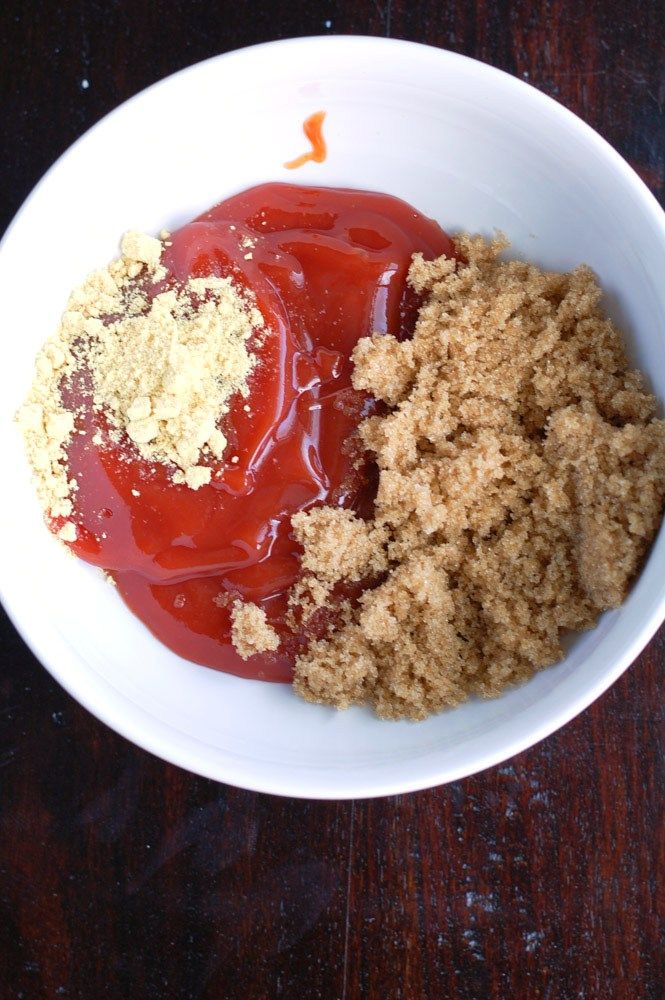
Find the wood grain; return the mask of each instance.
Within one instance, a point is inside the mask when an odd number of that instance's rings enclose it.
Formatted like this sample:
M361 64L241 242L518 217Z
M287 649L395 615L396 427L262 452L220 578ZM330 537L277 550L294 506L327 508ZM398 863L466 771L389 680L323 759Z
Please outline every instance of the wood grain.
M665 635L661 632L629 672L599 702L560 732L502 767L433 791L370 802L318 803L272 798L210 783L155 760L106 729L69 698L32 657L3 617L0 682L0 998L222 999L227 998L418 998L586 1000L659 1000L665 993L663 946L665 844L663 812ZM525 79L577 112L619 149L661 199L665 172L663 9L659 0L624 6L619 0L484 2L252 2L127 3L72 0L68 3L5 2L0 11L5 148L0 214L4 226L45 169L83 131L122 100L182 66L225 50L273 38L330 32L392 35L427 42L478 57Z

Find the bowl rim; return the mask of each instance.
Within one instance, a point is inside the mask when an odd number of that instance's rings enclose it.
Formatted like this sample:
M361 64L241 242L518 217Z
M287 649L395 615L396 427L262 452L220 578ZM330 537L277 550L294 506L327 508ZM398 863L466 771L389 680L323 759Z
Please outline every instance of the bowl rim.
M75 700L121 736L163 760L207 778L257 792L310 799L329 800L372 798L421 790L460 779L501 763L549 736L584 710L613 684L641 652L665 617L665 581L659 598L653 601L638 631L610 669L576 697L524 734L478 756L471 766L436 766L436 756L415 780L394 782L347 778L347 785L302 788L301 774L262 777L249 771L239 775L236 757L223 762L206 760L205 743L179 731L175 742L168 736L177 731L122 695L103 678L86 670L85 661L56 630L46 638L33 632L11 597L11 581L0 569L0 598L11 622L37 659ZM0 243L0 257L29 204L56 170L99 128L150 93L209 64L254 58L267 49L299 50L318 45L329 49L357 47L366 49L422 52L453 64L462 64L487 77L488 82L498 77L522 96L527 89L531 100L590 142L630 189L659 228L665 245L665 212L637 173L602 136L569 109L523 80L479 60L444 49L412 41L364 35L315 35L265 42L218 54L165 76L112 109L71 144L44 173L11 220ZM77 662L72 670L72 655Z

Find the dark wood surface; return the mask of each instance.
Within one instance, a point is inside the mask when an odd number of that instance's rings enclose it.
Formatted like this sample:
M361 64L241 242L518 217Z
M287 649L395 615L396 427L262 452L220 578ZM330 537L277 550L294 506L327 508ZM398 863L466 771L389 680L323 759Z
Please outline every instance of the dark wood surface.
M543 743L501 767L433 791L370 802L316 803L274 798L214 784L156 760L109 731L71 700L39 665L3 617L0 675L0 998L127 998L131 1000L254 998L447 998L519 1000L648 1000L665 996L663 945L665 634L661 633L628 673L587 712ZM479 57L531 82L581 115L619 149L661 199L665 170L663 9L661 0L447 2L220 2L4 1L0 13L4 148L0 212L4 226L45 169L84 130L125 98L178 68L225 50L273 38L330 32L389 35L423 41Z

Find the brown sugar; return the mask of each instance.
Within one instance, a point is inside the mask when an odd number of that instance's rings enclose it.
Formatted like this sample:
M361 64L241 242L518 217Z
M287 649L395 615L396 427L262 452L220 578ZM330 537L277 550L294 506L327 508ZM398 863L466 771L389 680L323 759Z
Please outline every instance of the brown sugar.
M303 548L301 567L304 574L292 589L289 600L291 607L299 609L301 620L305 620L318 608L325 606L338 581L355 582L384 573L388 566L385 544L389 538L386 526L367 523L349 510L324 506L294 515L291 522L295 538Z
M234 647L240 656L245 660L254 654L275 651L279 645L279 635L268 622L265 611L255 604L236 601L231 609L232 629L231 636Z
M567 274L546 273L525 262L500 260L506 243L462 236L456 242L462 264L445 258L430 262L414 257L409 282L425 297L412 340L400 342L390 335L361 339L354 353L354 385L388 404L389 413L364 420L359 433L379 465L380 477L373 521L357 526L348 512L324 508L298 515L294 525L305 550L303 565L312 590L318 581L324 595L339 581L373 573L378 584L364 592L356 607L348 606L342 627L312 644L296 661L294 688L306 699L339 707L368 702L381 717L418 719L475 695L494 696L562 658L561 633L592 627L603 610L621 604L660 523L665 495L665 422L655 418L656 400L645 390L641 374L629 368L621 334L599 308L600 290L591 270L582 266Z
M296 540L303 546L302 569L306 572L315 573L320 580L335 582L341 579L357 581L370 574L379 574L388 567L383 547L388 537L387 529L380 525L368 524L350 510L327 507L321 507L294 515L291 522Z

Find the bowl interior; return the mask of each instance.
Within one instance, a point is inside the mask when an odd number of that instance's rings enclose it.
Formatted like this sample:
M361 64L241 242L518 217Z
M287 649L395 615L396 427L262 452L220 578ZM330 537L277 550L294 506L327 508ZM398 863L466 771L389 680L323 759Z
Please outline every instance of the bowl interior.
M524 84L476 62L433 49L377 39L326 38L270 44L208 61L166 80L119 108L75 145L46 176L19 214L0 248L5 358L0 373L0 441L7 469L0 509L6 528L0 579L3 602L34 651L71 693L114 728L154 752L199 773L243 786L293 795L335 798L383 794L423 787L462 776L503 759L549 733L588 704L618 676L652 634L664 614L663 537L658 540L646 568L621 610L604 616L597 629L575 640L565 661L496 701L471 703L418 724L378 722L363 708L340 713L299 701L287 687L244 681L189 664L163 648L129 612L99 573L67 556L43 528L12 416L29 383L35 350L57 323L68 292L88 271L114 257L123 230L173 228L231 193L265 180L361 187L399 195L450 230L505 231L515 252L551 268L568 268L584 260L596 270L605 289L608 309L626 330L635 361L650 374L655 393L665 398L665 230L661 211L636 176L602 140L568 113ZM287 172L281 164L306 148L300 127L305 116L325 109L329 156L325 163ZM175 120L188 122L185 142L172 131Z

